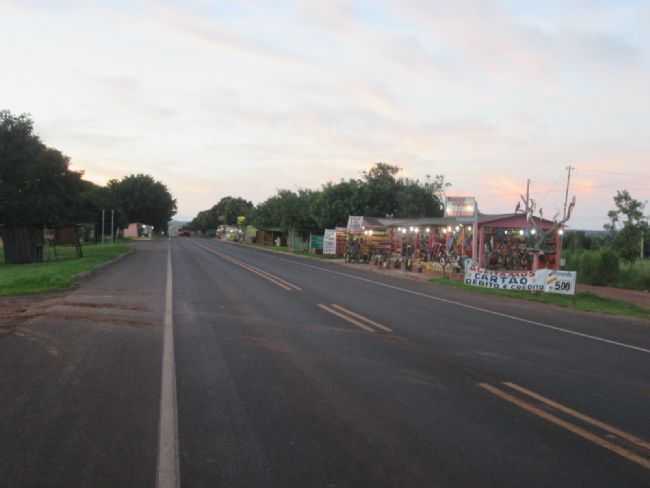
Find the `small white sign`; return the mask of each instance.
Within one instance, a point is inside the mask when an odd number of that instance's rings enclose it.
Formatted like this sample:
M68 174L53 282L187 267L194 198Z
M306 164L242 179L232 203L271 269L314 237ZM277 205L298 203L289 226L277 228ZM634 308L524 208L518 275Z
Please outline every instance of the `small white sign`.
M545 278L545 282L544 291L548 293L552 293L568 295L574 295L576 291L576 271L569 271L549 270Z
M336 229L325 229L323 239L323 255L336 255Z
M355 233L360 233L363 229L363 216L349 216L347 227L348 232Z

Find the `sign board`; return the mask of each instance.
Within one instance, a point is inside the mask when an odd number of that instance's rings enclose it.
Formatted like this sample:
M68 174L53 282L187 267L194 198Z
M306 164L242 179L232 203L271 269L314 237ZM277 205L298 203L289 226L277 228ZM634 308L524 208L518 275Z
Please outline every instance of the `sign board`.
M447 197L445 203L445 215L451 217L470 217L474 216L476 208L476 199L473 197Z
M517 272L488 270L474 266L467 266L465 273L465 277L464 281L466 285L488 288L511 290L536 291L544 291L544 279L538 272L526 271Z
M327 229L324 231L323 242L323 255L336 255L336 229Z
M568 295L574 295L576 290L576 277L577 275L575 271L546 270L545 283L544 291L548 293L552 293Z
M535 272L529 271L497 271L480 268L474 265L466 266L464 284L471 286L496 289L557 293L569 295L575 295L576 272L542 269Z
M363 216L349 216L347 227L347 231L353 233L361 233L363 229Z
M309 245L310 249L322 250L323 248L323 236L319 235L310 235L310 243Z

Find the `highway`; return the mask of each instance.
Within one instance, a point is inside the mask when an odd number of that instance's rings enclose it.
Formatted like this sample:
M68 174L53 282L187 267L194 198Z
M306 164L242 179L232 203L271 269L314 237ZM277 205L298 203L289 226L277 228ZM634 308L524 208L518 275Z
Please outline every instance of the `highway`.
M603 316L490 297L370 272L362 265L353 267L265 251L210 239L179 238L139 244L136 252L63 297L55 298L45 314L28 319L11 335L0 338L0 483L7 487L80 486L289 487L576 487L650 487L650 324L639 320Z

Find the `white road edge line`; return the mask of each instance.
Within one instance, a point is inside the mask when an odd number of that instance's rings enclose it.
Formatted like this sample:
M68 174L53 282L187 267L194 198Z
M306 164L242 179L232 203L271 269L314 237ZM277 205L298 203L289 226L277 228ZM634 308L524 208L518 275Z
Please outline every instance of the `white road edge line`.
M445 303L476 311L501 317L531 325L596 341L609 344L636 351L650 354L650 349L624 343L567 329L556 326L503 313L467 304L460 302L439 297L397 286L342 272L326 269L318 266L297 262L294 260L281 257L276 255L276 258L285 261L301 266L319 270L325 272L347 277L391 289Z
M178 427L176 381L173 324L173 295L171 245L171 240L168 247L164 321L161 378L161 389L160 404L158 458L156 482L156 488L180 488L180 477L178 443Z

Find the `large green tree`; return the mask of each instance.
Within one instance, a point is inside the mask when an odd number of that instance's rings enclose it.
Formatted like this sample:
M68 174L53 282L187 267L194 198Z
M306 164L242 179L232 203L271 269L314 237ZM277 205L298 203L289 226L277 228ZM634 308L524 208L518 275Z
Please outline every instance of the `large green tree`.
M33 121L27 114L15 115L8 111L0 111L0 221L4 246L5 261L9 263L28 263L42 260L43 227L47 225L55 225L74 222L80 209L79 204L79 196L83 188L82 173L69 170L69 158L57 150L46 146L34 132Z
M314 230L318 229L318 225L312 215L312 208L318 193L311 190L300 190L296 192L289 190L279 190L276 194L258 205L252 216L252 220L255 225L262 228L280 228L284 230L294 229L307 230Z
M296 229L314 231L346 224L349 215L361 215L375 217L434 217L442 215L441 194L449 186L441 175L437 175L432 182L428 177L426 182L398 177L401 168L381 162L374 165L357 179L342 180L337 183L327 183L319 190L281 190L261 203L251 212L249 220L258 227L267 228ZM236 221L236 214L249 216L245 211L227 213L224 209L238 200L227 197L211 209L200 212L192 222L192 229L203 230L224 222L232 223Z
M362 181L353 179L336 183L328 183L323 186L321 191L316 193L312 207L312 211L313 217L320 229L331 228L341 225L346 225L349 215L364 215L367 205L367 194L365 190L365 186Z
M137 222L153 226L156 231L166 231L169 222L176 213L177 208L175 200L166 186L149 175L139 174L126 176L120 180L110 180L107 186L112 195L113 200L128 222Z
M442 216L443 212L440 195L449 186L441 175L437 175L432 181L423 182L406 178L397 178L401 168L384 163L377 163L359 179L343 180L336 184L330 183L323 186L312 208L314 217L320 228L329 228L339 225L345 225L349 215L361 215L375 217L435 217Z
M251 214L254 208L253 203L240 197L227 196L222 198L218 203L209 209L199 212L190 225L191 229L203 231L216 228L220 225L237 225L237 219L241 216L248 218Z
M627 190L617 191L617 193L614 197L615 208L607 213L611 221L603 227L612 235L614 247L621 257L629 262L633 262L643 254L642 246L644 234L648 232L648 221L644 215L645 203L633 198Z

